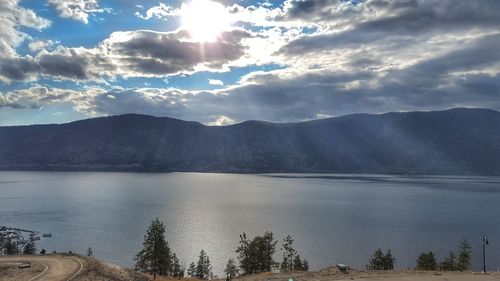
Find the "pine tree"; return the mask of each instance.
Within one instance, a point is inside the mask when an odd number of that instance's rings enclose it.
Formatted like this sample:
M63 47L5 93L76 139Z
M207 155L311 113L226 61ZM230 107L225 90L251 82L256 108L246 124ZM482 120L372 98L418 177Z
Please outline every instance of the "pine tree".
M7 255L13 255L17 254L17 247L15 243L10 239L6 239L5 243L4 241L6 252Z
M273 257L273 256L275 252L276 245L278 241L274 240L274 236L272 232L266 231L262 237L262 245L258 245L261 247L262 251L262 262L261 266L258 270L260 271L258 272L266 272L271 271L271 267L274 262Z
M235 252L238 254L239 266L241 270L242 270L244 274L250 274L251 272L251 259L250 254L251 256L250 249L250 241L247 237L246 233L244 231L240 236L240 240L239 245Z
M303 259L302 262L302 270L305 271L309 271L309 264L307 260L305 259Z
M389 249L385 255L379 247L373 254L368 266L367 267L372 270L392 270L394 267L394 263L395 259L394 259L390 250Z
M281 269L285 271L292 271L294 268L294 262L295 262L294 258L297 254L297 252L293 247L293 239L288 235L284 240L281 250L283 251L283 260L281 265ZM299 256L299 263L301 263L300 258Z
M199 259L196 268L194 276L199 279L207 280L212 278L212 267L210 263L210 260L208 256L204 250L202 249L200 253Z
M89 247L87 251L87 256L91 257L92 255L93 257L93 252L91 247L89 245Z
M456 264L457 270L462 271L468 270L470 268L471 252L471 248L468 242L464 239L460 242L459 251L457 262Z
M395 258L393 258L391 251L392 250L388 250L384 257L384 270L393 270L394 268L394 264Z
M244 232L240 237L240 244L237 249L239 263L240 268L244 274L250 274L271 271L271 265L274 263L273 256L277 242L274 239L272 232L265 232L263 236L257 236L250 240L249 240Z
M300 255L296 255L293 260L293 269L298 271L302 271L303 267L302 260L300 259Z
M36 250L36 247L34 241L31 241L27 243L23 249L23 254L28 255L30 255L35 254Z
M446 271L455 271L457 268L456 261L456 257L454 253L450 251L449 256L442 262L440 266L441 270Z
M230 279L232 279L237 276L239 271L234 260L235 259L230 258L227 263L226 265L226 269L224 271L227 276L229 276Z
M419 270L436 270L437 268L437 262L435 256L435 254L431 251L427 253L421 253L418 258L417 261L417 265L416 269Z
M171 258L172 262L172 275L175 277L184 277L184 271L180 265L179 261L175 253L173 253Z
M192 262L189 266L189 268L187 270L187 275L190 277L195 277L196 271L196 266L194 262Z
M145 272L153 275L153 278L156 279L156 275L161 275L165 276L171 274L171 255L168 243L165 238L165 225L156 218L151 224L147 231L147 233L144 238L143 249L139 251L135 257L136 262L135 267L138 271Z

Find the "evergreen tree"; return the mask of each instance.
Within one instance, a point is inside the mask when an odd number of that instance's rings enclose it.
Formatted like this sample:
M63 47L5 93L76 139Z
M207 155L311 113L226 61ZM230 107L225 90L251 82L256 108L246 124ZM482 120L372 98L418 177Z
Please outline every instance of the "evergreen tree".
M156 275L161 275L165 276L171 274L171 255L168 243L165 238L165 225L156 218L151 224L147 231L147 233L144 238L143 249L138 252L135 257L136 264L135 265L136 270L152 274L154 279L156 279Z
M8 238L4 243L5 244L6 254L9 255L13 255L17 254L17 246L12 240Z
M250 242L245 232L243 232L240 236L239 246L238 247L235 252L238 253L239 266L243 273L246 274L250 274L252 265L251 264Z
M194 262L192 262L189 266L187 270L187 275L190 277L195 277L196 271L196 266Z
M302 259L301 260L300 255L296 255L293 261L293 269L299 271L308 271L309 269L308 261L306 259Z
M427 253L421 253L418 258L417 261L417 265L416 269L419 270L436 270L437 268L437 262L435 256L435 254L431 251Z
M283 260L281 265L281 269L284 271L292 271L294 268L295 258L297 254L297 252L293 247L293 239L288 235L284 240L281 250L283 251ZM302 267L301 265L300 256L298 261L300 265L300 267Z
M303 267L302 260L300 259L300 255L296 255L293 260L293 269L295 270L302 271Z
M92 255L93 257L93 252L91 247L89 245L89 247L87 251L87 256L91 257Z
M385 256L384 257L384 261L385 269L383 270L393 270L394 268L394 264L395 258L393 258L391 251L392 250L388 250Z
M224 271L227 276L231 279L237 276L239 271L234 260L235 259L230 258L227 263L226 265L226 269Z
M471 248L468 242L464 239L460 243L459 247L459 251L458 258L456 264L457 270L462 271L468 270L470 268L471 252Z
M302 270L305 271L309 271L309 264L307 260L305 259L303 259L302 262Z
M441 264L440 266L441 270L446 271L455 271L457 268L456 261L456 257L454 253L450 251L449 256L445 258L445 259Z
M262 256L261 254L262 261L260 269L259 267L259 272L266 272L271 271L271 267L274 262L273 257L273 256L275 252L275 248L278 241L274 241L274 237L272 232L266 231L268 232L265 232L262 238L262 244L259 244L257 248L262 249Z
M36 247L34 241L30 241L24 246L23 250L23 254L28 255L30 255L35 254L36 250Z
M277 242L274 239L272 232L265 232L263 236L257 236L250 240L249 240L244 232L240 237L240 244L236 251L240 265L240 268L244 274L250 274L271 271L271 266L274 262L272 257L274 253Z
M180 265L179 261L175 253L173 253L171 258L172 262L172 275L175 277L184 277L184 271Z
M208 256L204 250L202 249L200 253L198 262L196 267L195 274L194 276L199 279L207 280L212 278L212 267L210 263L210 260Z
M390 250L389 249L385 255L379 247L373 254L369 264L367 267L372 270L392 270L394 267L394 262L395 260L392 255Z

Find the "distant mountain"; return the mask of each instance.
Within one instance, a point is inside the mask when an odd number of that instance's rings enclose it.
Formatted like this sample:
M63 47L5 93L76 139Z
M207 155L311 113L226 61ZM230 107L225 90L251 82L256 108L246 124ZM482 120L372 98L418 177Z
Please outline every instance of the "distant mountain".
M376 173L387 174L441 174L500 175L500 112L482 109L461 109L427 112L389 113L376 115L357 114L305 122L280 124L257 121L249 121L229 126L215 127L174 119L132 114L91 119L58 125L43 125L0 127L0 170L88 170L111 171L148 171L163 172L178 171L251 173L290 172Z

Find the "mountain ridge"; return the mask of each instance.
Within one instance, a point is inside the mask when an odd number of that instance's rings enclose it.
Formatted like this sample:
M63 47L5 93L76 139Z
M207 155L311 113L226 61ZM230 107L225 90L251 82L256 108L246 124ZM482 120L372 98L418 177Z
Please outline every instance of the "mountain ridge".
M328 173L431 174L500 175L500 112L488 109L455 108L441 111L392 112L380 114L356 114L292 123L276 123L252 120L226 126L206 126L199 122L137 114L128 114L94 118L59 124L54 124L0 127L0 170L50 170L186 172L276 173L283 172Z

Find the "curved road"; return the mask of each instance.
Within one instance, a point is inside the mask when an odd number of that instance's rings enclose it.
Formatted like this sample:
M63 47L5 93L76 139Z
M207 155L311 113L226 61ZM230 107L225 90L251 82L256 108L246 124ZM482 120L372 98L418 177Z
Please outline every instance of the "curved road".
M29 271L29 269L19 270L19 276L15 276L13 280L40 281L68 281L72 280L82 272L85 266L85 261L77 256L55 255L28 255L22 256L4 256L0 257L0 264L9 264L18 263L22 261L30 261L33 265L40 264L43 271L41 272L35 272L28 277L23 271Z

